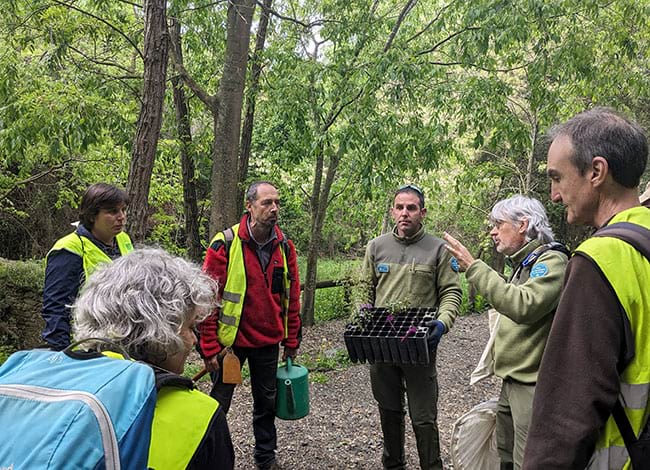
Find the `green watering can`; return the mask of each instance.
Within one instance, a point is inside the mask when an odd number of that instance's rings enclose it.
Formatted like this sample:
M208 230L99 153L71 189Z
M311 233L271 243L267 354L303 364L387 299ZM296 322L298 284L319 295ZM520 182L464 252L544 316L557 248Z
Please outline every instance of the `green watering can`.
M277 388L276 405L276 416L281 419L292 420L303 418L309 413L309 396L308 371L305 367L298 365L293 365L291 358L287 358L286 366L280 365L277 370L276 379Z

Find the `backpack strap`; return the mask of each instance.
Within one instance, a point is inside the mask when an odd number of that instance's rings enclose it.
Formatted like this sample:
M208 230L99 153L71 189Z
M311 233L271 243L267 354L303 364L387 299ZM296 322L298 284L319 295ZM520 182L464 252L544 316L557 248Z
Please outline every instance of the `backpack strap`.
M612 411L612 415L620 432L631 459L632 468L641 470L646 463L639 453L648 452L647 447L647 435L650 431L650 421L645 424L640 433L639 439L636 436L626 415L619 397ZM629 244L650 261L650 230L637 224L626 222L620 222L603 227L595 232L592 236L599 237L610 237L619 239Z
M229 227L223 231L224 237L224 243L226 258L227 260L229 257L229 250L231 245L234 238L234 232L232 228L233 227Z
M650 260L650 230L637 224L626 222L619 222L604 227L595 232L593 236L598 237L610 237L619 239L624 241L631 245L648 259Z
M565 255L570 256L570 252L564 244L554 241L540 246L534 250L520 263L515 272L512 276L512 278L519 277L523 269L535 264L540 256L547 251L551 250L558 251L565 254Z
M163 387L168 386L172 386L181 388L185 388L191 390L195 388L194 384L191 379L176 374L158 367L149 365L154 371L155 374L156 388L159 391Z

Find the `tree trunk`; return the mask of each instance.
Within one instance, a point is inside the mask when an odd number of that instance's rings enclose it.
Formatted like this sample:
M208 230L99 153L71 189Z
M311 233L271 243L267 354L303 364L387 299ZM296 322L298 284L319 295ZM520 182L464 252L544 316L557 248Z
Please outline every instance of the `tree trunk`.
M314 312L316 287L318 255L322 237L322 230L328 206L330 202L329 197L341 157L341 151L337 152L330 157L327 167L327 175L323 183L324 157L324 152L322 146L317 156L314 177L314 181L310 206L312 215L311 220L310 240L308 245L307 264L304 288L302 310L302 319L305 326L312 326L315 322Z
M202 257L202 248L199 233L199 220L195 181L195 165L189 150L192 138L191 134L188 103L184 92L182 79L177 75L172 79L173 89L173 97L178 137L181 144L180 149L183 191L186 242L188 258L196 262L200 262ZM182 52L180 34L181 26L178 20L172 19L170 29L171 47L175 50L174 57L182 64Z
M213 152L211 212L210 221L210 236L237 221L240 215L240 206L237 200L239 181L239 146L242 108L249 49L251 23L256 0L234 0L229 3L224 71L220 82L218 94L219 107L215 127L215 139Z
M391 214L391 210L394 198L391 197L387 204L386 210L383 217L381 231L382 235L390 232L393 222Z
M532 117L531 128L531 145L530 152L528 158L526 170L525 183L525 187L523 193L526 195L530 195L533 189L533 181L535 168L534 167L535 156L537 150L539 126L537 119L536 114Z
M269 19L269 11L273 0L264 0L257 32L255 51L252 58L251 73L251 81L247 95L247 104L241 139L239 163L239 181L240 185L237 195L237 199L239 206L239 212L243 212L244 196L245 188L242 184L246 182L250 157L253 130L254 126L254 117L256 101L256 97L259 89L259 79L262 69L262 60L261 55L264 50L268 27Z
M162 0L144 0L144 72L142 105L138 119L128 176L127 191L130 197L128 231L134 242L142 242L147 234L148 198L156 150L161 128L168 55L168 40L166 26L166 2Z

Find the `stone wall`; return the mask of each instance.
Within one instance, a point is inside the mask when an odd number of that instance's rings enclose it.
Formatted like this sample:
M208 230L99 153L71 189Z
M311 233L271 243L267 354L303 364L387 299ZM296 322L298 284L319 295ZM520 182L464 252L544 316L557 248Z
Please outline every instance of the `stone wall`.
M26 261L13 261L0 258L0 344L6 353L14 350L32 348L42 343L40 336L43 326L41 315L42 296L44 273L44 260Z

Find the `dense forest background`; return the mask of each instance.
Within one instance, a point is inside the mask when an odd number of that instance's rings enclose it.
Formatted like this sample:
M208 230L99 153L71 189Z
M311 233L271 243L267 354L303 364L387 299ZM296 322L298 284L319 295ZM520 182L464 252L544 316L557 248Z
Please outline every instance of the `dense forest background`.
M236 222L243 208L243 190L250 181L263 178L277 182L283 202L281 226L295 241L303 259L304 305L307 322L312 317L318 257L360 256L367 241L390 225L386 214L395 187L412 181L426 190L429 227L435 232L448 231L460 237L476 253L491 256L484 220L495 201L518 192L538 197L547 205L558 238L573 246L586 232L565 225L562 208L550 203L544 165L547 145L543 136L551 125L589 107L603 104L620 110L650 128L650 0L353 0L166 0L3 0L0 29L0 258L25 259L43 258L55 240L71 230L81 193L91 182L106 181L126 188L131 198L128 231L138 243L156 244L199 261L214 231Z

